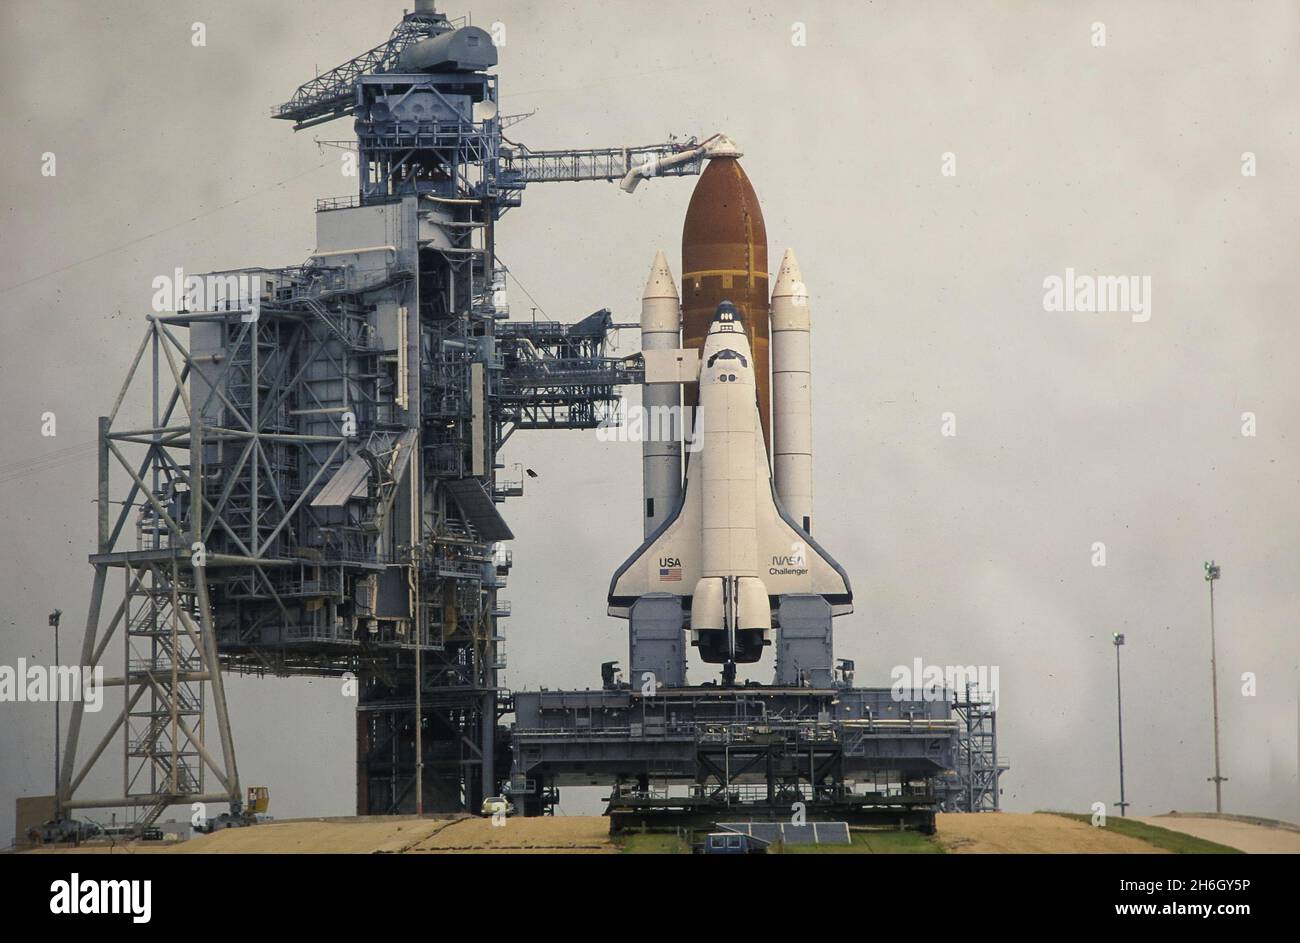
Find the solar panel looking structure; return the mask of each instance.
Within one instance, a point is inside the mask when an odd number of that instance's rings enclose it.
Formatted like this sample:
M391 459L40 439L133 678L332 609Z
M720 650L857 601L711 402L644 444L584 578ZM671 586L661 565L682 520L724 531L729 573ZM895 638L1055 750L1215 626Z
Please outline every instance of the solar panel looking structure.
M739 823L719 823L718 828L751 836L769 844L813 844L848 845L852 843L848 822L810 822L803 824L784 822L743 822Z

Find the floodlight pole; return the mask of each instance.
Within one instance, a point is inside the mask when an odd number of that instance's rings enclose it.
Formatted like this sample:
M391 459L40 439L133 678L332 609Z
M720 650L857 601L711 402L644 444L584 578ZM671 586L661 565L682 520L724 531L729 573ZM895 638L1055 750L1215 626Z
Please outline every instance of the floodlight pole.
M1216 813L1222 813L1222 796L1221 791L1222 783L1227 780L1221 775L1220 758L1219 714L1217 692L1217 666L1214 609L1214 583L1220 578L1221 569L1213 560L1204 564L1205 578L1209 585L1210 605L1212 693L1214 746L1214 776L1210 779L1215 785L1216 804L1215 809Z
M50 691L54 699L55 713L54 788L55 805L54 819L62 819L62 812L59 795L60 783L61 720L60 701L60 691L55 687L62 676L60 669L59 628L62 612L56 608L48 617L48 624L54 628L54 681Z
M1113 642L1116 654L1118 737L1119 763L1120 800L1116 805L1120 811L1121 817L1125 817L1128 804L1125 795L1122 711L1122 690L1120 664L1120 649L1125 643L1125 635L1121 633L1113 633Z

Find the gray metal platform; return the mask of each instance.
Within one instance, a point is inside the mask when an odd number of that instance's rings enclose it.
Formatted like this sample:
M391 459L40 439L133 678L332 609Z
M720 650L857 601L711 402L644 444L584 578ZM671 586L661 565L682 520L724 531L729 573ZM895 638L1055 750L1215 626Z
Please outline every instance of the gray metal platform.
M729 688L708 685L641 692L626 688L580 691L517 692L514 697L512 793L521 800L526 813L539 814L547 794L559 786L612 784L610 816L636 825L662 816L707 823L726 813L744 809L749 817L787 821L796 802L817 818L895 824L921 811L931 816L938 799L931 783L953 766L958 726L947 700L895 700L890 689L749 686Z

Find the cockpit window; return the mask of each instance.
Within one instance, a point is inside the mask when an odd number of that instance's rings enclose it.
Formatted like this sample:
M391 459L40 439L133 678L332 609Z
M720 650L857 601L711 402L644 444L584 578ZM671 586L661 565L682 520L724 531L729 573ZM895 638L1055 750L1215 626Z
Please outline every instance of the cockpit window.
M740 360L742 367L748 367L747 358L735 351L730 349L725 349L716 353L707 360L707 367L712 367L717 359L730 360Z

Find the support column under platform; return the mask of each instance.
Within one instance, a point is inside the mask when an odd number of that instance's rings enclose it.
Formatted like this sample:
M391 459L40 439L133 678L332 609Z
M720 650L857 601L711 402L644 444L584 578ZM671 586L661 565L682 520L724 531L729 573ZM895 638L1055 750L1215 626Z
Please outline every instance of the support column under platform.
M629 618L629 684L644 693L652 689L685 687L687 658L684 638L689 620L680 596L664 593L653 593L639 598L632 606ZM778 632L774 685L791 687L830 687L836 681L833 648L832 607L821 595L780 595L774 614Z
M483 799L496 791L496 750L504 744L504 730L497 725L497 691L466 687L446 687L429 684L422 693L423 810L427 813L478 812ZM391 674L366 672L362 675L357 714L357 815L414 814L416 810L415 724L416 714L413 680Z
M686 683L686 654L684 636L685 617L680 596L655 592L640 598L633 605L629 621L629 680L632 687L647 694L666 687L683 687Z

